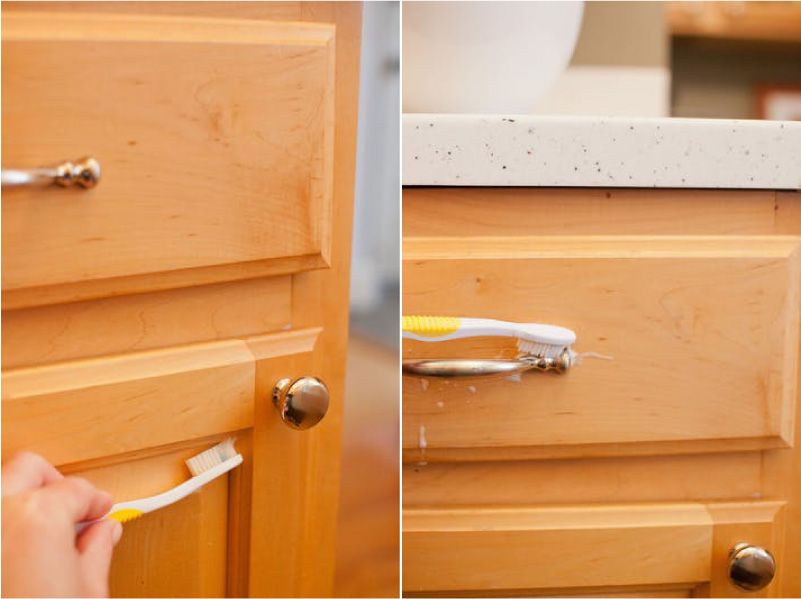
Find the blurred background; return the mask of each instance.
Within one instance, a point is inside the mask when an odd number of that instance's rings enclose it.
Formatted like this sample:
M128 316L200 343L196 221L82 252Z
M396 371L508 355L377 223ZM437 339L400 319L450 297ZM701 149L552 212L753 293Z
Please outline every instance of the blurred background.
M397 1L364 2L363 15L359 116L351 279L351 305L338 534L335 594L339 597L398 597L400 584L399 569L399 493L399 326L400 154L400 5Z
M568 68L532 112L539 114L756 119L801 120L801 1L595 2L584 3L584 15L577 45Z

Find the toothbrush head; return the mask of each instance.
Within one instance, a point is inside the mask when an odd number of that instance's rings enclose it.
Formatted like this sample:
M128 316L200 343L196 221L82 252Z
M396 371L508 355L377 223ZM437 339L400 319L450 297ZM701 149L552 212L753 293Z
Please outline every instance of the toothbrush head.
M576 340L576 335L572 330L554 325L532 324L528 325L522 325L518 333L518 350L524 355L548 358L555 358L561 355L564 351L569 349Z
M189 459L185 462L193 477L198 475L238 455L234 446L234 438L229 438L207 450Z

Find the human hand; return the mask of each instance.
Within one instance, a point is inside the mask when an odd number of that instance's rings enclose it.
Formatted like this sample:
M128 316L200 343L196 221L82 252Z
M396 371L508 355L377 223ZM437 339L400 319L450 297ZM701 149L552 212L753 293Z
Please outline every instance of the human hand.
M98 490L83 478L65 477L41 456L27 451L15 456L2 465L2 597L106 597L108 593L108 576L113 548L122 534L122 524L113 520L102 520L89 526L76 537L75 524L100 518L112 507L112 498L108 493Z

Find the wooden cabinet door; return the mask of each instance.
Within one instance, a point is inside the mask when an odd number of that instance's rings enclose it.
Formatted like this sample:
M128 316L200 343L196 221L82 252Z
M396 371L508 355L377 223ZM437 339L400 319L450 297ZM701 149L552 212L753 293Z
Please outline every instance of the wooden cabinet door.
M69 152L101 152L106 168L99 187L87 192L54 188L3 193L3 335L2 458L25 449L41 453L64 472L84 476L122 501L159 493L189 478L184 460L232 436L244 464L178 503L127 523L112 564L112 596L329 596L332 587L347 333L347 308L361 5L357 3L115 3L4 3L3 42L12 51L3 60L3 85L13 102L13 115L3 107L3 159L5 167L27 167L74 156ZM301 432L284 424L270 398L278 379L320 377L331 393L328 413L316 427ZM86 69L71 78L36 65L69 55L86 67L96 55L98 74ZM142 70L143 59L161 55L161 71ZM58 105L77 120L58 126ZM87 125L94 112L79 99L94 101L100 118Z
M338 471L336 445L338 414L329 414L314 430L296 431L282 422L272 404L271 392L278 379L319 373L314 354L322 331L319 327L265 335L245 340L232 340L10 370L3 376L3 456L23 448L40 452L64 471L84 476L112 494L118 502L157 494L189 478L184 460L231 435L245 458L243 465L180 502L125 525L124 539L114 560L111 587L114 596L173 596L290 595L324 594L330 582ZM338 388L333 401L341 404Z

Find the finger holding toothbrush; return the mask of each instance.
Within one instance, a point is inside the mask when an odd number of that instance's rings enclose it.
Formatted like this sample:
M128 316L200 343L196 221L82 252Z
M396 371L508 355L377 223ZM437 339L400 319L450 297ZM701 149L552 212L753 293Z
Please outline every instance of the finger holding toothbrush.
M121 537L123 525L112 519L97 520L109 511L113 503L111 496L80 477L65 477L43 457L31 452L22 452L2 464L2 595L24 597L108 597L108 577L113 549ZM76 525L82 522L92 523L76 535Z

